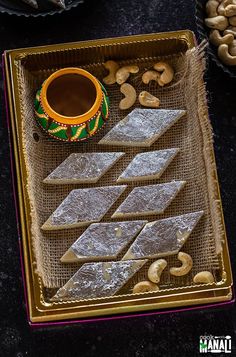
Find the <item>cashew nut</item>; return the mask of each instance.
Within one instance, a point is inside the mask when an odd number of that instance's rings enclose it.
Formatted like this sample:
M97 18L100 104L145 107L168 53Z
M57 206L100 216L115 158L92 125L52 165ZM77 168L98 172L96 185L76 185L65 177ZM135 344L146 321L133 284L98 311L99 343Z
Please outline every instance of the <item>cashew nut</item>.
M231 66L232 66L236 65L236 56L232 56L229 52L229 48L227 44L223 44L218 47L218 56L224 64Z
M215 29L222 30L222 31L226 29L228 25L228 19L224 16L215 16L217 17L207 18L205 19L205 23L207 27Z
M157 72L161 72L160 78L158 79L158 83L160 86L164 86L166 84L170 83L172 80L174 75L174 71L173 69L168 63L164 62L158 62L153 66L154 68Z
M229 44L229 51L230 55L235 56L236 56L236 40L233 40L232 43Z
M208 2L207 0L206 7L206 12L208 17L211 18L209 17L214 17L218 15L217 9L219 5L218 1L214 0L209 0Z
M145 72L142 76L142 82L145 84L149 84L150 81L153 80L157 82L160 77L160 73L153 70L149 70Z
M154 283L158 283L160 282L160 278L163 271L166 267L167 265L167 261L164 259L158 259L157 261L153 262L150 266L148 270L148 277L150 281Z
M183 252L179 252L178 255L178 259L182 262L182 266L180 267L174 267L170 268L170 274L176 276L182 276L187 274L192 269L193 263L191 256L188 254Z
M212 283L214 282L214 278L211 272L207 271L204 271L197 273L194 277L193 279L194 283Z
M131 72L132 73L138 73L139 71L139 67L136 65L126 65L128 66L124 66L119 69L118 70L116 73L116 82L121 85L121 84L125 83L128 78L129 78Z
M219 5L217 11L218 15L220 15L224 16L225 14L225 8L224 1L222 1Z
M225 8L229 5L233 3L233 0L223 0L218 7L217 11L219 15L221 15L225 16Z
M148 92L146 91L141 91L138 98L141 105L147 107L154 108L158 108L160 105L160 101L159 99Z
M110 60L104 63L104 67L109 71L109 74L105 77L103 78L103 82L108 85L110 85L116 83L116 73L119 68L119 65L114 61Z
M206 5L206 11L208 16L205 20L205 24L210 28L215 29L210 31L209 39L212 44L218 47L218 56L221 61L225 64L231 66L236 65L236 43L233 38L236 38L236 0L225 0L221 1L217 0L209 0ZM216 10L216 1L221 2ZM219 32L223 30L223 35ZM215 14L218 13L218 16Z
M137 95L136 96L136 91L133 86L127 83L125 83L121 85L120 90L123 95L124 93L125 98L123 98L120 102L119 107L121 110L125 110L130 108L135 103Z
M134 294L139 293L155 291L159 291L159 287L155 284L149 281L142 281L138 283L133 287L133 292Z
M209 37L210 41L213 45L218 46L221 44L226 43L224 44L229 44L233 41L234 37L233 34L226 34L223 36L222 37L219 31L220 30L213 29L215 30L211 30Z
M235 38L236 36L236 27L230 26L223 32L224 35L229 34L233 34Z
M236 16L231 16L233 17L229 17L229 22L231 26L236 26Z
M225 16L229 17L234 16L236 15L236 6L235 4L231 4L227 6L226 5L225 12Z

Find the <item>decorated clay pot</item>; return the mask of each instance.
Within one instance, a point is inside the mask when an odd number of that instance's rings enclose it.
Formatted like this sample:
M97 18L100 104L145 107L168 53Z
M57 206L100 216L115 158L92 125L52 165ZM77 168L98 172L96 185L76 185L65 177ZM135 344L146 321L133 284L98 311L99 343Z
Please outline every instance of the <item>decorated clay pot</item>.
M98 132L107 120L109 113L109 101L106 90L100 82L90 73L80 68L64 68L53 73L49 78L45 80L41 87L36 94L35 105L35 112L37 121L42 128L52 137L59 140L72 142L84 140L90 137Z

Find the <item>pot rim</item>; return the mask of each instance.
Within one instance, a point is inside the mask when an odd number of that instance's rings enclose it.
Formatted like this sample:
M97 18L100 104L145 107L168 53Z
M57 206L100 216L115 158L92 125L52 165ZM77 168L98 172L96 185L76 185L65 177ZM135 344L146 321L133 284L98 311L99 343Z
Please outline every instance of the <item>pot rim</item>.
M44 110L48 116L57 122L64 124L77 125L86 122L92 118L98 111L102 101L103 95L100 83L92 74L85 70L80 68L74 67L68 67L56 71L49 76L45 81L42 86L40 97L41 104ZM86 112L80 115L72 117L62 115L56 112L49 104L47 98L47 90L50 84L57 78L67 74L78 74L83 76L87 78L92 82L95 87L96 91L96 98L91 108Z

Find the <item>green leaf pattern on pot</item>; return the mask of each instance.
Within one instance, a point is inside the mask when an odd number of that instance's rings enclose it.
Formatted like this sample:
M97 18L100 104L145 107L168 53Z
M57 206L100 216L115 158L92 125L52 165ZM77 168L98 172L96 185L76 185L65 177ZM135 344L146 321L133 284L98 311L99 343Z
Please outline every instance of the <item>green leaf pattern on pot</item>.
M35 99L34 104L36 119L38 123L51 137L64 141L81 141L86 139L92 136L102 128L108 118L109 112L109 100L106 89L100 82L103 93L103 98L99 109L95 115L88 121L84 123L77 125L69 125L61 124L50 118L44 111L43 107L42 107L40 98L42 87L37 91Z

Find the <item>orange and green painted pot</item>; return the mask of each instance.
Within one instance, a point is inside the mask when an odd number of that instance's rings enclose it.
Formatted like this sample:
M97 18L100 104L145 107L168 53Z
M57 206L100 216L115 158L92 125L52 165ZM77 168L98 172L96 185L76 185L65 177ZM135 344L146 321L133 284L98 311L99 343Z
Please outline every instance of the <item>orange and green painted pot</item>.
M91 73L79 68L64 68L53 73L49 78L45 80L41 87L37 92L35 100L35 111L36 119L40 126L52 137L59 140L73 142L84 140L96 134L103 126L108 119L109 113L109 99L105 88Z

